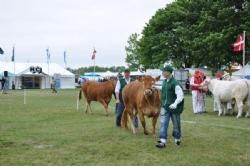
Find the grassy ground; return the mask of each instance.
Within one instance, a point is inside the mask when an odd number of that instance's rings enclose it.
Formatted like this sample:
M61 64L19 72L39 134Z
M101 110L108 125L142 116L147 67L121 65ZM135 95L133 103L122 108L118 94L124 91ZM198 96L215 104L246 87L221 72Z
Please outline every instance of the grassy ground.
M175 145L171 136L167 143L167 148L162 150L155 148L157 137L152 135L145 136L141 127L138 134L133 135L131 130L120 129L115 127L114 106L114 100L110 106L110 112L109 116L105 116L105 112L99 103L92 103L93 114L84 114L84 109L83 102L80 102L80 110L76 111L76 99L78 94L78 90L65 90L61 91L57 94L52 94L51 91L43 90L27 90L26 104L24 104L23 91L11 91L6 95L0 94L0 165L6 166L21 165L49 165L53 166L58 165L115 165L119 166L128 165L146 165L150 166L155 165L170 165L199 166L204 165L208 166L241 165L250 165L250 119L244 118L238 119L234 116L218 117L212 110L212 98L207 97L207 109L208 113L197 115L192 114L191 95L185 96L185 109L182 116L183 142L179 148ZM147 126L151 131L151 124L148 120ZM157 131L160 128L158 123Z

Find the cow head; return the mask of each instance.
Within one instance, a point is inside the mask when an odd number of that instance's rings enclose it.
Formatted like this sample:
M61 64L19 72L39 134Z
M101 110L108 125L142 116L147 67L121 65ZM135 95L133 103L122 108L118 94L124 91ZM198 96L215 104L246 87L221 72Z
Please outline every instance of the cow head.
M213 91L213 87L211 83L213 79L212 79L208 77L204 80L204 85L202 86L205 86L209 89L208 90L212 92Z
M154 78L150 76L145 76L143 80L144 90L144 95L152 95L153 91L157 88L154 87L155 82L159 81L160 80L160 76L159 76L155 78Z

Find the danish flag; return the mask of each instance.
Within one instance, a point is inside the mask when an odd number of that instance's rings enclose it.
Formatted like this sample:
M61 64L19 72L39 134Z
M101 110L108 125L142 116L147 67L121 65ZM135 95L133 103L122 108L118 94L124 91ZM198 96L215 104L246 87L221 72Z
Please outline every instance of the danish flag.
M233 51L236 52L242 51L244 48L244 42L245 44L244 40L244 36L242 33L236 40L234 44L233 45Z

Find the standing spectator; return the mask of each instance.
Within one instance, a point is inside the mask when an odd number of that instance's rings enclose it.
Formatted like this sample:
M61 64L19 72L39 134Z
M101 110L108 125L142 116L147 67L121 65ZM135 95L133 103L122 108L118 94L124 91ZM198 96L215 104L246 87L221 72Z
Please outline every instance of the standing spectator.
M13 80L12 83L12 90L15 90L15 84Z
M4 79L3 75L1 81L0 79L1 83L1 88L3 91L4 85Z
M202 84L204 80L204 73L200 70L197 69L192 77L191 76L190 84L192 92L192 99L193 107L193 111L195 114L200 113L206 112L205 111L205 93L206 91L202 89Z
M52 93L57 93L56 86L56 82L54 78L55 77L52 77L52 81L51 85Z
M181 121L180 114L182 113L184 105L184 94L179 82L172 76L173 68L170 66L166 66L163 70L162 76L163 75L165 79L162 86L161 103L162 106L160 114L160 140L159 140L157 145L155 146L158 148L165 148L168 134L167 133L170 119L171 119L173 126L173 132L172 134L175 139L175 141L176 145L180 145L181 141Z
M189 92L190 86L190 82L188 77L185 82L185 87L187 91L188 92Z
M9 77L2 77L2 94L7 94L8 84L7 82L8 78Z
M124 78L118 78L118 80L115 88L116 98L116 103L117 107L116 112L116 125L117 127L121 127L121 118L125 107L124 106L123 100L122 97L122 91L125 86L129 83L131 82L130 73L130 72L127 68L124 72ZM138 128L138 121L137 117L135 117L134 122L135 127Z

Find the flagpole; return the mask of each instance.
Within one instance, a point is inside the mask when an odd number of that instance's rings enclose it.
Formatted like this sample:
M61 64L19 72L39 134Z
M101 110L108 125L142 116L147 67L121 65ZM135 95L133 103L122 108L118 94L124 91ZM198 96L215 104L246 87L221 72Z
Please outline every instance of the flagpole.
M94 74L95 72L95 58L94 60Z
M94 61L93 60L94 66L93 70L94 70L93 72L95 73L95 62L96 57L95 56L96 53L95 46L93 52L92 57Z
M64 61L65 69L67 69L67 65L66 56L66 51L64 51Z
M245 35L246 31L243 31L243 41L244 39L243 48L243 68L245 65L245 42L246 44L245 39Z
M13 58L14 62L14 84L16 87L16 76L15 73L16 75L15 70L15 54L14 56L15 52L15 44L13 47L13 54L14 60Z
M47 61L48 69L49 83L49 87L50 85L50 78L49 65L50 57L49 48L46 49L47 55Z

